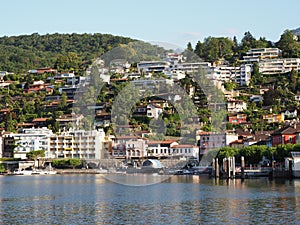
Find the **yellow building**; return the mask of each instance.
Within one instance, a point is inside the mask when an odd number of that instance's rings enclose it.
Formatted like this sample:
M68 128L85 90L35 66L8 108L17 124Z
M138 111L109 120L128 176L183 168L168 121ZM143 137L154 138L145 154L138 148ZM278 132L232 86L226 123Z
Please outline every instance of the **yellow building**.
M284 113L280 113L282 114L269 114L263 115L263 120L268 123L279 123L284 122Z

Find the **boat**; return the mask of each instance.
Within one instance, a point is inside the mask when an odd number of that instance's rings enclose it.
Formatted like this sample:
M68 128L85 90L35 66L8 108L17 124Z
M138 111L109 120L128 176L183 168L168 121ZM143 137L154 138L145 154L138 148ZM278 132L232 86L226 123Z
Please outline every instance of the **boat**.
M174 175L193 175L193 172L189 170L185 169L179 169L174 171Z
M19 170L16 170L12 173L15 175L32 175L33 170L23 170L17 169Z
M13 173L13 175L52 175L57 174L57 172L52 170L35 170L37 169L31 170L22 170L18 169L19 170L15 170Z

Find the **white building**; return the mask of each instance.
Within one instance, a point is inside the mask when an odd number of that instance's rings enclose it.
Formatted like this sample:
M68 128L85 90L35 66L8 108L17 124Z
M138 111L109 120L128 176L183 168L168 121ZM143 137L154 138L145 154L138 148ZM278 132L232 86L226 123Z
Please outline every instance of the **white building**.
M201 155L205 154L209 151L214 149L218 149L227 146L229 146L229 144L237 140L238 140L238 136L236 133L232 132L205 132L200 130L196 132L196 139L200 147L200 153Z
M240 74L237 74L236 77L236 83L237 83L242 86L248 86L250 82L252 69L252 65L250 64L244 64L240 66Z
M246 102L245 102L241 100L229 100L227 103L227 111L230 113L234 113L241 112L247 109L247 106Z
M184 63L178 64L178 66L171 69L174 70L181 71L185 73L190 74L195 73L199 71L199 68L205 69L207 72L208 73L210 72L209 68L211 67L211 63L207 62L201 62L189 63L188 62Z
M167 53L166 58L163 60L169 62L174 65L176 65L176 64L184 62L184 58L182 54L174 53Z
M276 48L257 48L255 49L250 49L243 58L243 62L248 63L258 62L263 59L271 59L278 58L282 53L282 51L280 49Z
M148 104L147 107L147 117L158 119L160 115L161 115L163 111L162 107L158 106L160 105L152 104Z
M259 72L265 74L275 74L286 73L292 71L293 69L297 71L300 69L300 58L283 58L281 59L272 59L264 60L259 62Z
M221 66L215 67L211 67L211 73L209 76L210 79L226 82L234 82L236 81L236 77L240 77L240 67L232 67L223 65Z
M180 80L186 77L186 75L183 71L177 70L172 70L170 71L165 71L164 74L167 75L170 79L175 80Z
M2 135L0 137L0 158L4 158L3 157L4 143Z
M178 144L180 145L175 145L172 147L171 148L171 152L173 155L174 156L181 156L186 158L190 158L192 157L197 159L198 161L199 159L199 146L197 146L186 144Z
M300 95L298 94L297 93L294 97L294 100L297 101L298 105L300 102Z
M47 152L50 146L50 136L54 135L53 134L52 131L44 127L42 128L34 128L24 129L23 128L22 133L11 133L10 136L14 137L16 148L15 146L14 158L17 158L26 159L26 154L30 152L30 151L41 150L45 150L46 157L48 157Z
M162 141L148 141L148 148L149 154L152 156L159 157L166 156L164 157L172 156L172 153L171 148L178 144L176 141L172 140L166 140Z
M57 135L52 135L50 139L50 147L48 153L48 158L70 158L93 159L102 159L104 155L103 147L103 143L105 139L105 132L101 129L97 130L86 131L82 130L71 130L66 132L62 132Z
M129 158L143 158L147 156L147 144L146 139L142 138L133 138L131 139L127 139L125 143L126 149L126 157Z
M170 63L163 61L141 61L141 62L137 64L138 72L141 73L152 73L152 72L156 73L160 73L164 72L164 71L169 69L169 67Z
M147 154L147 144L146 139L138 136L120 136L118 137L113 139L113 141L112 156L116 158L142 158L146 156Z
M138 88L140 92L143 92L147 90L154 90L159 86L165 87L168 86L173 86L173 80L165 79L152 79L154 80L148 79L138 79L131 81L131 82L135 88Z

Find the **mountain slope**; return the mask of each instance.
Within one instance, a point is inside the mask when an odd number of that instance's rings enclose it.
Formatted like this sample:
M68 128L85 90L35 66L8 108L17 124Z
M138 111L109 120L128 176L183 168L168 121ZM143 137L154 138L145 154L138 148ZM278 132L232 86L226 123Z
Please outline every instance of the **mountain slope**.
M55 67L56 60L63 55L67 55L71 52L76 53L81 63L88 62L107 51L122 44L126 44L135 40L125 37L115 36L107 34L61 34L56 33L54 34L39 35L37 32L33 34L29 35L12 36L10 37L5 36L0 38L0 71L25 72L30 69L40 67Z

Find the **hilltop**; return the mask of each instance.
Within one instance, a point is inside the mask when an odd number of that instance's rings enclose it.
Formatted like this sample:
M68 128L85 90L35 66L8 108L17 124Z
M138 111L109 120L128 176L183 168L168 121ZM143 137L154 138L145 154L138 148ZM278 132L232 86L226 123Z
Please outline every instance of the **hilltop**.
M135 40L130 38L97 33L93 34L58 34L60 33L41 35L37 33L34 33L30 35L10 36L11 37L5 36L0 38L0 70L5 71L21 72L24 73L33 68L50 67L57 69L68 69L66 68L57 68L59 61L68 60L68 58L75 59L76 63L71 66L78 70L85 65L90 63L93 59L115 47L119 46L121 44L126 44Z

